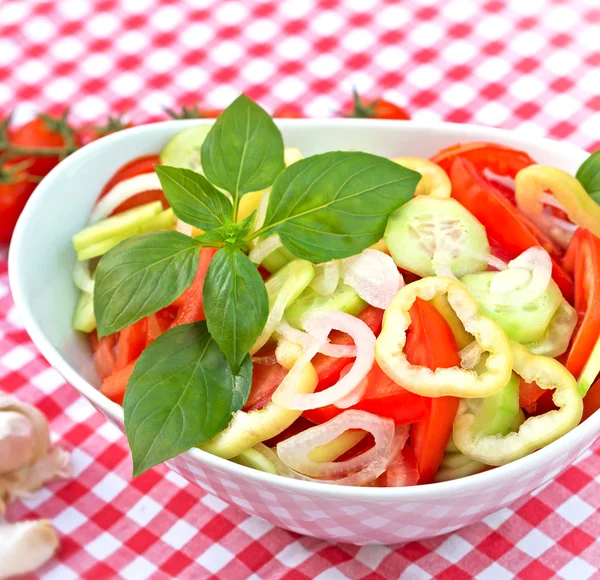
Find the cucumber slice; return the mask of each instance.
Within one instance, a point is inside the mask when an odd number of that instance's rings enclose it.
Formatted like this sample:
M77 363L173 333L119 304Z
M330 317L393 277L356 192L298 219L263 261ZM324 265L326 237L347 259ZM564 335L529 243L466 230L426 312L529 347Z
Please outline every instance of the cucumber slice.
M267 280L265 284L271 309L280 292L285 291L287 296L286 304L286 308L297 300L298 298L308 286L314 277L314 268L310 262L303 260L294 260L283 268Z
M77 253L79 261L101 256L123 241L144 233L151 231L170 229L174 226L176 219L172 209L170 208L148 220L139 224L120 234L103 240L95 244L86 247Z
M160 154L160 158L161 164L170 166L190 169L202 174L201 159L201 147L212 126L203 124L182 131L178 133L169 141Z
M334 293L328 296L321 296L312 289L308 288L300 295L298 299L289 306L285 312L285 317L289 324L299 329L302 329L301 320L306 313L310 311L325 309L330 310L342 311L352 315L358 315L368 304L359 297L355 290L346 284L340 283Z
M480 399L476 403L473 399L472 404L478 404L475 413L475 421L473 425L473 430L485 436L501 434L505 435L512 431L512 428L516 418L521 410L519 404L519 391L520 379L514 372L509 382L502 390L491 396Z
M563 298L559 288L552 279L547 289L536 299L525 304L498 305L494 303L490 286L492 279L499 273L495 272L481 272L463 277L461 281L469 291L477 294L477 299L482 312L497 322L503 329L509 338L522 343L529 343L539 341L544 337L549 324L560 305ZM490 296L490 304L486 300L486 296Z
M162 211L162 205L160 201L155 201L137 207L99 221L96 223L85 228L74 235L72 239L74 249L79 252L88 247L110 238L119 236L135 228L141 224L148 221Z
M264 259L261 265L271 273L276 273L287 264L296 259L290 251L283 247L276 250Z
M73 329L81 332L90 333L96 328L96 321L94 313L93 294L85 292L81 292L73 317L72 324Z
M448 270L458 277L487 269L488 264L486 258L490 250L485 228L478 220L459 203L452 198L442 199L425 196L417 196L390 215L384 237L386 244L397 265L422 277L435 275L434 256Z
M238 455L232 458L231 461L263 472L278 475L277 469L271 461L261 453L253 448L250 448L243 451Z

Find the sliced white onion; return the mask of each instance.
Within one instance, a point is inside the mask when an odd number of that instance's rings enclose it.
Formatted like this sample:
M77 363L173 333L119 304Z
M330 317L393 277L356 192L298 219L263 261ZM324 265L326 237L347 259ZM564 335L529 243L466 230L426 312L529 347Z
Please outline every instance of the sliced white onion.
M254 264L261 264L267 256L283 246L283 245L277 233L259 242L250 252L248 257Z
M577 230L579 226L561 218L552 215L549 219L555 226L563 230L569 234L573 234Z
M92 211L89 219L88 224L93 224L104 218L109 217L116 208L124 202L136 195L143 192L153 190L163 190L157 174L153 172L138 175L118 183L103 197L98 202Z
M73 279L76 286L84 292L93 293L94 291L95 282L91 276L89 269L89 259L84 261L76 261L73 270Z
M509 268L497 273L492 279L490 285L490 291L496 293L502 294L514 291L530 282L532 276L530 270L523 268Z
M315 276L311 282L310 286L314 291L323 296L329 296L335 291L338 285L340 276L340 263L337 259L332 261L321 264L315 266Z
M484 175L486 179L494 181L501 184L510 189L515 190L515 180L509 176L505 176L499 175L493 172L487 168L484 168Z
M366 249L358 255L344 260L342 266L342 273L343 281L354 289L361 298L371 305L383 309L387 308L404 283L403 279L392 257L378 250L372 249Z
M331 330L337 330L349 334L356 346L356 358L350 371L334 385L325 390L316 393L306 394L287 394L275 392L272 400L279 406L295 410L305 410L323 407L331 404L335 404L361 386L361 382L366 376L374 364L375 337L371 329L360 319L340 311L318 310L308 314L302 321L304 327L310 335L314 337L316 346L315 354L323 347Z
M544 193L540 197L540 201L544 204L553 207L567 213L565 208L552 194Z
M193 230L193 226L190 226L192 225L186 223L179 219L177 219L176 226L176 231L177 231L186 235L191 236L192 236Z
M523 269L528 270L531 274L529 280L525 285L506 292L490 292L486 298L487 303L495 305L526 304L535 300L547 289L552 277L552 261L547 251L541 247L533 247L528 249L516 258L509 262L508 269ZM478 292L473 292L475 298Z
M277 447L277 455L288 467L302 474L322 479L337 478L335 482L339 484L344 480L346 485L362 485L371 481L384 472L393 457L393 445L395 429L393 419L383 418L364 411L348 410L322 424L308 429L279 443ZM372 448L349 460L336 462L317 462L309 459L310 451L328 443L349 429L360 429L371 433L376 443Z
M482 355L485 351L478 342L475 340L459 351L459 355L461 360L461 367L465 369L472 370L480 361Z
M492 267L496 268L497 270L501 271L507 268L507 264L502 260L491 254L490 253L487 257L488 264Z
M305 348L314 342L315 338L309 334L293 327L283 317L277 328L277 332L282 336L291 342L298 344ZM321 341L321 346L318 352L330 357L341 358L349 358L356 357L357 350L355 345L339 345Z
M346 396L339 399L335 405L336 407L346 409L358 403L362 398L368 386L368 381L366 376L353 391ZM346 376L353 366L351 363L344 367L340 373L340 379Z
M271 189L269 188L264 191L255 217L254 230L256 231L260 229L264 223L268 207Z
M506 269L507 265L504 261L490 253L477 251L477 250L465 246L453 245L451 241L447 239L443 241L448 247L446 248L448 251L453 248L462 254L471 258L476 259L482 262L486 262L491 266L498 270L502 270Z

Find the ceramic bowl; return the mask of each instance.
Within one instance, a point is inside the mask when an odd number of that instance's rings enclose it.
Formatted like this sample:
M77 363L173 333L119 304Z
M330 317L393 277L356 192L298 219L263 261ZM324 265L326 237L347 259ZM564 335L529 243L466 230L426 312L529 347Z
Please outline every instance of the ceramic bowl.
M196 485L247 512L288 530L329 540L359 544L377 543L392 544L444 534L476 521L526 495L560 473L590 447L600 431L600 412L565 436L532 455L508 465L456 481L406 488L354 488L292 480L253 470L195 449L167 462L169 467ZM30 337L51 365L108 419L123 431L123 409L100 394L87 338L70 329L77 293L71 277L75 256L70 237L83 227L103 185L120 166L138 156L159 152L173 135L199 121L170 121L125 130L92 143L61 162L36 189L19 220L10 249L9 270L12 294ZM286 145L298 147L306 155L334 150L362 150L386 156L429 156L441 148L459 142L494 141L525 150L539 162L574 172L588 154L574 146L513 132L475 126L452 124L423 124L419 122L338 119L332 120L279 120Z

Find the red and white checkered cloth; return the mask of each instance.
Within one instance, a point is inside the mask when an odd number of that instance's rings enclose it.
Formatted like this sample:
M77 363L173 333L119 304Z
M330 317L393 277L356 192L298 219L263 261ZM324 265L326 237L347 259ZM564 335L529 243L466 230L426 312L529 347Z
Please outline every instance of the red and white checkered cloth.
M271 110L287 102L301 106L309 117L331 116L348 101L352 86L372 97L381 95L406 107L416 119L474 122L560 138L591 149L600 146L600 10L597 0L546 1L542 0L417 0L264 0L160 2L156 0L0 0L0 113L18 106L17 119L24 120L35 111L70 105L75 121L95 121L109 114L128 112L134 121L162 115L162 108L197 102L209 108L222 108L242 91ZM38 406L50 418L54 437L72 453L75 476L71 481L52 484L29 500L10 506L8 519L49 517L63 538L59 555L34 577L50 580L127 578L344 579L508 578L543 579L557 577L578 580L600 576L600 513L600 446L534 496L452 535L395 548L336 546L283 531L233 508L159 467L133 481L125 439L45 363L21 326L8 289L6 255L0 253L0 388Z

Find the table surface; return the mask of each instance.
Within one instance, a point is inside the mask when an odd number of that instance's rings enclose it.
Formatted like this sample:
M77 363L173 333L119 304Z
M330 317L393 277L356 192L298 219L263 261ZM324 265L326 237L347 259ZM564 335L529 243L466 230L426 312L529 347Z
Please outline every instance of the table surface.
M368 96L382 95L406 107L416 119L479 123L562 139L590 149L600 146L600 10L596 0L438 1L328 0L241 1L191 0L175 3L146 0L76 0L3 2L0 6L0 113L18 106L16 118L24 121L37 110L54 110L68 104L76 121L89 121L126 111L134 122L162 116L164 107L185 103L221 108L242 91L270 110L288 102L301 106L307 116L327 117L340 110L354 87ZM397 547L359 547L330 544L274 528L205 493L160 466L131 481L131 463L125 439L47 365L22 328L8 288L6 252L0 252L0 388L38 406L49 417L54 437L73 454L74 479L49 485L29 500L10 506L8 519L49 518L62 537L59 555L32 577L57 580L84 578L215 578L290 579L399 578L563 578L581 580L599 576L600 550L600 450L598 446L541 491L455 534Z

